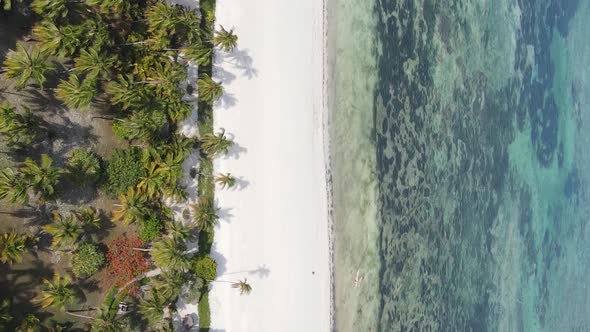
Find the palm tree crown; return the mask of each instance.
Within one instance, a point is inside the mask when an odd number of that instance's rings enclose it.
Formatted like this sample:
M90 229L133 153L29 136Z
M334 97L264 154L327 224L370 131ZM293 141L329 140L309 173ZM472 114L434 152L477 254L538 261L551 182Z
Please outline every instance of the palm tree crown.
M113 212L113 220L117 221L121 220L126 224L143 220L149 212L145 195L137 191L133 188L129 188L127 193L119 196L120 204L118 205L119 209Z
M34 142L35 142L38 137L38 127L40 123L40 119L28 111L24 114L20 114L16 112L15 108L8 103L4 103L0 105L0 133L6 141L9 146L16 147L23 147L28 146Z
M193 214L193 219L197 226L201 230L208 230L215 226L219 218L217 214L217 210L215 207L213 202L209 199L202 197L199 202L190 206Z
M16 174L14 170L10 168L5 169L0 171L0 200L5 199L12 203L26 204L29 198L28 191L28 186L26 182L22 178L20 175Z
M67 81L62 79L56 90L56 97L63 102L70 108L85 108L91 104L97 91L96 83L96 79L91 78L87 78L81 82L77 75L72 74Z
M83 73L87 74L87 78L95 78L99 77L106 78L110 76L110 70L114 65L116 61L116 57L113 55L109 56L99 52L95 48L91 48L88 50L81 50L79 57L75 59L75 63L74 72L82 74Z
M10 78L17 79L16 86L17 89L22 89L27 83L31 79L43 86L46 80L45 74L54 68L47 62L48 56L42 52L39 48L35 48L30 52L25 48L23 44L19 42L16 47L16 51L11 50L8 54L6 59L4 62L4 66L6 69L6 75Z
M28 247L27 249L28 236L19 234L14 229L9 233L4 233L0 235L0 260L4 263L12 264L16 262L21 262L23 254L27 253Z
M215 155L222 152L226 154L228 153L230 146L231 148L234 144L232 140L227 138L225 134L225 129L222 128L219 134L207 133L201 137L201 147L205 153L211 156Z
M197 80L198 94L199 100L204 101L202 102L212 103L218 100L223 94L223 88L221 83L215 82L208 74L204 74Z
M54 223L44 226L43 228L45 231L53 236L53 240L52 245L55 248L59 248L74 245L82 232L83 229L81 224L76 221L72 215L68 215L67 217L63 218L58 212L54 212Z
M231 284L232 288L234 288L239 289L240 293L240 295L247 295L251 292L252 288L250 284L248 283L246 278L243 279L245 280L240 280Z
M47 198L51 198L54 194L56 190L56 186L58 185L62 171L60 169L52 167L53 160L46 154L42 154L40 164L38 164L28 157L25 161L24 166L19 170L24 180L29 184L36 194L39 194L39 201L44 202Z
M185 256L186 246L183 242L173 238L165 237L153 244L153 249L150 254L156 265L164 270L172 270L187 271L190 265L190 260Z
M228 188L232 188L236 183L236 178L231 175L230 173L225 173L227 174L220 174L216 177L215 182L219 184L222 189Z
M152 325L158 325L164 318L164 310L167 306L165 297L160 294L156 289L152 289L152 290L146 293L144 297L140 300L139 307L139 311L142 316Z
M229 52L233 50L237 45L238 37L234 34L233 29L227 31L224 27L220 25L220 30L216 32L213 41L215 46L220 47L223 51Z
M75 293L71 286L71 280L68 276L63 278L57 273L55 273L52 281L45 279L43 282L45 288L38 297L34 299L41 304L42 308L46 308L51 306L63 310L65 306L74 302L75 298Z

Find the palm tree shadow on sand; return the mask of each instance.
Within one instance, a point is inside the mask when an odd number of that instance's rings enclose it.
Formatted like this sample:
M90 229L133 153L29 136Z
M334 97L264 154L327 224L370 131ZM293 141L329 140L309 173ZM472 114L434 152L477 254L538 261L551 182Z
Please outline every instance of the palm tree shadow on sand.
M253 64L253 60L249 53L248 49L243 49L236 47L233 51L229 52L223 52L223 51L216 53L217 55L214 60L214 65L229 64L234 68L241 72L242 76L251 79L254 77L258 76L258 70L254 68Z
M228 152L223 157L223 159L239 159L240 154L248 152L247 148L243 147L238 144L234 142L232 146L228 148Z
M255 269L250 270L246 270L231 272L224 273L223 275L227 276L228 275L243 274L245 273L249 275L253 275L258 277L262 279L266 278L270 275L271 271L270 270L266 265L267 264L264 264Z

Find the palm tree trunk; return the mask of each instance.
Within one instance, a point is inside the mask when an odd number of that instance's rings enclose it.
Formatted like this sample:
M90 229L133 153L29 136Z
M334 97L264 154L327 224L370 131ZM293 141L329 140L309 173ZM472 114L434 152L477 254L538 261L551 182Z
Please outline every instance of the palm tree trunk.
M65 313L72 316L80 318L89 319L93 319L96 317L93 317L85 315L78 314L71 311L66 311ZM88 311L86 310L80 310L83 311ZM94 310L96 309L92 309L90 310Z
M130 249L144 252L150 252L154 250L151 248L138 248L134 247Z

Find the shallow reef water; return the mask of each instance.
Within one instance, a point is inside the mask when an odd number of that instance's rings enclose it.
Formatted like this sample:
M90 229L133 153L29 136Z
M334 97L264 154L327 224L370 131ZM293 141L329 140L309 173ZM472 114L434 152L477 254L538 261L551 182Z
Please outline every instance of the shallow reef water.
M590 0L508 0L486 1L450 0L379 0L361 5L356 0L334 0L330 9L331 93L336 255L336 326L339 331L590 331L590 290L587 276L590 271L590 209L590 148L590 74L590 45L586 40L590 32ZM364 278L357 289L351 282L357 270ZM357 31L354 39L345 39L346 30Z

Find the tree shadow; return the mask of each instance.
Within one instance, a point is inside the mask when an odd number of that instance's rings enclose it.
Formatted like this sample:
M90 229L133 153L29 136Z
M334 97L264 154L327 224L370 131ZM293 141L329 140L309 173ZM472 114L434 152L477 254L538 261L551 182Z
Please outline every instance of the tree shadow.
M257 268L252 270L247 270L231 272L224 273L224 275L244 274L245 273L249 275L253 275L257 276L262 279L266 278L270 275L271 271L270 270L266 265L265 263Z
M29 109L36 112L40 112L52 114L62 114L66 111L64 110L62 102L55 98L53 94L49 93L45 93L39 86L35 85L31 85L26 88L22 92L27 94L23 96L23 100Z
M231 210L234 208L220 208L217 213L219 217L219 219L229 223L231 222L231 218L233 218L233 213L232 215Z
M214 57L214 64L220 65L222 63L226 63L231 65L242 73L242 76L251 79L254 77L258 76L258 70L254 68L253 64L253 60L249 53L249 49L242 49L237 47L230 52L224 52L222 51L217 53L218 56Z
M223 157L223 159L239 159L240 154L248 152L247 148L243 147L238 144L234 142L234 143L229 149L228 147L228 151Z
M219 80L225 85L229 84L234 81L236 77L237 76L232 73L226 70L221 66L214 66L213 69L213 75L214 79Z
M242 177L239 177L235 178L236 181L234 186L228 189L234 191L240 191L244 189L250 185L250 182L246 180Z
M225 109L226 110L236 105L237 104L237 100L234 94L225 91L221 98L216 101L214 107L217 108Z
M210 256L216 261L217 265L217 276L221 276L225 274L226 270L227 261L225 257L217 250L217 244L213 243L210 253Z
M17 10L7 11L0 10L0 64L5 60L5 53L10 49L15 49L17 40L20 40L29 33L33 20L32 16L26 16L18 12Z

